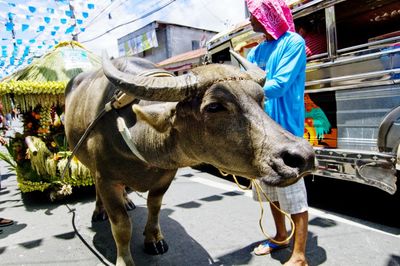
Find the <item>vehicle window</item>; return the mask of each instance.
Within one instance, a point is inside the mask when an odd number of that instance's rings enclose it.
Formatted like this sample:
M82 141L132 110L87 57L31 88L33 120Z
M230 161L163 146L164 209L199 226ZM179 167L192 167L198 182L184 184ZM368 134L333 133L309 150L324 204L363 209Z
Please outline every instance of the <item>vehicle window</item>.
M319 58L327 56L327 47L325 17L324 10L320 10L316 12L296 19L295 19L294 23L295 23L297 33L299 33L304 39L306 43L306 52L309 59L315 58Z
M385 39L391 37L400 36L400 5L398 0L353 0L341 2L335 5L335 9L337 30L338 49L364 44L378 40Z
M212 59L212 63L219 63L221 64L226 63L231 61L230 52L229 53L230 48L226 48L222 50L214 54L213 53Z

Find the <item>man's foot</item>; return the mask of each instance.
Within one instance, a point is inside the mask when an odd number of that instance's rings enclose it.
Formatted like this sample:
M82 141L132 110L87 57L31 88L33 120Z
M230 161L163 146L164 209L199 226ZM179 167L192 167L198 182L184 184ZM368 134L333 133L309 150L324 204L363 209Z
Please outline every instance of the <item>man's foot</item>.
M13 220L2 218L0 218L0 227L8 226L13 224L14 222Z
M308 264L307 260L303 257L295 257L294 259L293 255L287 262L282 265L287 266L308 266Z
M284 249L282 248L287 248L289 245L289 243L282 244L278 244L280 245L274 243L270 240L267 240L261 243L253 250L255 255L261 256L262 255L267 255L277 250Z

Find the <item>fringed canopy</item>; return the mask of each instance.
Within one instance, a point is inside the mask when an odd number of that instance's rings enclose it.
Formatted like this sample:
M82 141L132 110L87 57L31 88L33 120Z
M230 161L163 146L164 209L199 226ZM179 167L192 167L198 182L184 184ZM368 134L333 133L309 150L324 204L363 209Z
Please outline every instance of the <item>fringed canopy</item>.
M3 79L0 83L0 92L1 100L3 104L4 112L9 112L11 109L11 98L13 98L15 104L18 105L22 112L29 111L39 104L44 105L64 104L64 92L66 85L71 78L82 72L98 68L101 64L101 58L87 50L80 44L74 41L68 41L66 42L61 42L50 52L35 60L28 66Z

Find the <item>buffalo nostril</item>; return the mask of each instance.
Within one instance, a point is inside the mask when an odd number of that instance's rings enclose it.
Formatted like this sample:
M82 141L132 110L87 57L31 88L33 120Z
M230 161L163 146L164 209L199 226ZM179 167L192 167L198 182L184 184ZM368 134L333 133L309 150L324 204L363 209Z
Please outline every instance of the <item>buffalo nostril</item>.
M292 168L297 168L301 171L305 169L306 165L307 164L305 159L304 156L292 151L287 150L282 152L281 157L285 164L286 165Z

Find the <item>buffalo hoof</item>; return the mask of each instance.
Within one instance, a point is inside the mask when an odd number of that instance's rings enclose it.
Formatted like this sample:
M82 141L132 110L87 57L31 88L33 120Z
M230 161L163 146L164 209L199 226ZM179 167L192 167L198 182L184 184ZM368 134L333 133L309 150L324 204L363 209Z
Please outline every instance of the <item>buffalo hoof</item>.
M136 207L134 203L129 199L128 198L126 204L125 202L125 207L127 211L130 211L135 209Z
M100 222L104 221L108 219L108 216L105 210L97 212L95 211L92 216L92 222ZM129 199L128 199L125 204L125 207L127 211L130 211L135 209L136 207L134 203Z
M108 219L108 216L106 212L104 211L100 212L94 212L91 219L92 222L100 222L104 221Z
M145 243L144 245L144 249L145 253L152 255L160 255L166 253L168 250L168 246L165 240L161 239L163 240L161 240L157 242L153 242Z

